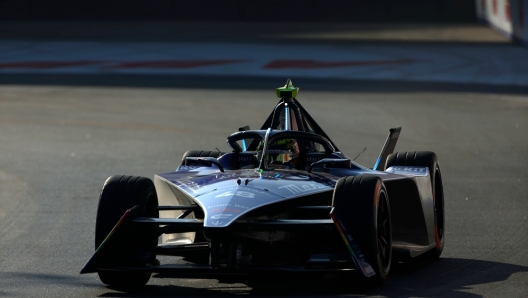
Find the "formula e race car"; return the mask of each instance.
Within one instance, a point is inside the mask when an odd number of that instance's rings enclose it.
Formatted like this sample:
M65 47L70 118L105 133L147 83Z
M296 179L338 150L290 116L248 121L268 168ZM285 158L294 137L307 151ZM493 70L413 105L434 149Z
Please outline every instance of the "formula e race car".
M154 181L144 177L114 176L107 179L101 191L95 227L95 253L80 273L97 272L103 283L115 286L136 286L146 284L153 272L168 277L189 278L240 279L255 275L352 273L379 284L386 280L393 260L396 256L410 257L439 258L444 247L444 200L441 170L434 152L407 152L393 153L401 128L392 128L373 169L359 165L342 153L295 97L299 90L288 80L286 86L275 89L280 100L259 130L251 130L246 125L226 139L233 152L189 151L184 154L181 165L173 172L155 175ZM157 256L179 256L177 264L160 264Z

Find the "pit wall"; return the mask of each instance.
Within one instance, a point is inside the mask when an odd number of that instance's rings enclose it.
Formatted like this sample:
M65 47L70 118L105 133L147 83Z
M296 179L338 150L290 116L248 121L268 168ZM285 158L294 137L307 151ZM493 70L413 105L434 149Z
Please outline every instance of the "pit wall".
M528 47L528 0L476 0L476 12L477 18L484 22L488 23L491 27L507 37Z

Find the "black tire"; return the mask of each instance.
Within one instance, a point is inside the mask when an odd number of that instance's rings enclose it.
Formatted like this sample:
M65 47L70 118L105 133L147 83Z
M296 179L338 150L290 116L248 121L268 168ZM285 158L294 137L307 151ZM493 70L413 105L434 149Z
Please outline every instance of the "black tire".
M380 178L376 176L361 175L354 177L355 176L344 177L338 180L334 190L332 206L341 214L345 215L341 219L345 227L353 237L374 270L377 273L369 279L376 284L383 284L386 280L390 270L392 255L392 231L389 199L385 186Z
M97 213L95 232L95 248L97 249L109 233L127 210L137 205L140 206L129 216L140 216L159 217L159 211L153 209L158 205L157 194L152 180L144 177L132 176L111 176L106 181L101 192ZM127 224L123 224L110 239L101 252L101 259L104 264L111 264L137 266L145 266L149 263L155 262L155 249L158 243L158 236L155 232L145 229L140 230L136 229L132 230ZM99 276L102 282L110 286L134 287L146 285L152 274L141 272L107 271L98 271Z
M184 153L181 161L181 165L183 165L186 157L212 157L217 158L225 154L225 152L216 151L196 150L191 150Z
M445 225L444 199L442 178L440 166L436 155L434 152L426 151L419 151L417 152L402 152L394 153L388 156L386 162L386 168L393 166L415 166L428 167L432 184L434 211L434 232L436 247L427 254L432 258L439 258L441 255L444 247Z

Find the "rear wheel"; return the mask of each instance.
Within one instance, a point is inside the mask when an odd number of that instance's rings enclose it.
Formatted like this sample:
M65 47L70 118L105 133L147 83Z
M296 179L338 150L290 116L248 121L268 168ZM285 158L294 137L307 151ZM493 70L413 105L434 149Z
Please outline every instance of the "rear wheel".
M392 232L390 208L388 195L385 186L379 177L362 175L354 177L355 176L344 177L338 180L334 191L333 200L333 206L339 213L345 215L341 219L345 227L355 240L370 264L376 273L371 279L379 284L384 283L390 270L392 254Z
M159 217L159 213L155 208L158 204L156 191L152 180L144 177L130 176L111 176L106 181L101 192L97 214L95 232L95 248L97 249L127 210L137 205L138 207L131 216L138 216ZM153 231L146 229L132 229L124 223L105 245L101 253L102 265L113 265L143 267L150 263L156 262L155 251L158 241L158 236ZM121 286L132 287L145 285L150 278L151 273L118 271L98 271L98 275L103 283L113 286Z
M212 157L217 158L226 153L224 152L217 151L197 150L192 150L185 152L183 155L181 163L183 165L185 162L185 158L188 157Z
M430 175L432 188L434 211L434 234L436 247L427 254L433 258L439 258L442 253L444 245L445 224L444 203L443 185L441 172L437 157L434 152L426 151L419 151L417 152L402 152L394 153L388 156L386 162L386 168L393 166L415 166L428 167Z

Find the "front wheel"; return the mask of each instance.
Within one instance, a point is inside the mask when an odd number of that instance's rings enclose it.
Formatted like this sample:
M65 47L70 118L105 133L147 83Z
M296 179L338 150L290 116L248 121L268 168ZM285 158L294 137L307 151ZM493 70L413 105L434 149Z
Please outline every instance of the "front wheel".
M98 206L95 231L95 248L97 249L126 211L133 207L138 206L133 216L159 217L159 212L155 208L158 204L157 194L152 180L144 177L130 176L111 176L106 181L102 189ZM156 233L147 229L138 230L124 224L111 237L101 252L101 262L105 265L138 266L140 267L155 262L155 251L158 241L158 237ZM113 271L97 271L102 283L113 286L134 287L146 285L152 274L143 272Z
M390 270L392 255L392 232L390 206L387 192L385 186L380 178L376 176L371 176L363 175L361 176L350 176L339 179L335 187L333 197L333 207L343 215L342 221L345 228L352 236L376 273L372 278L375 283L382 284L386 281Z

